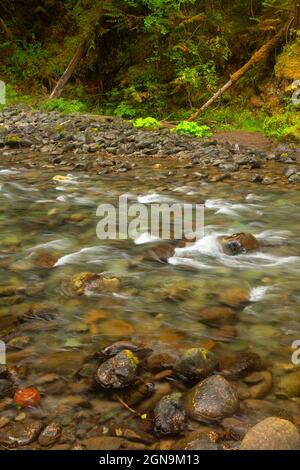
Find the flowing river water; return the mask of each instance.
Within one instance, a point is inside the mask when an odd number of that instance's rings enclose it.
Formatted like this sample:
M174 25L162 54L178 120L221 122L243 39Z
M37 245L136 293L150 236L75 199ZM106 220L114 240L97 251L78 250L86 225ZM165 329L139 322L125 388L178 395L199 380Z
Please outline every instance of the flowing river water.
M300 338L299 322L300 224L300 191L240 183L218 183L166 181L154 178L152 165L121 176L99 175L73 171L69 173L52 169L0 169L0 286L13 286L17 289L12 295L0 297L0 319L1 337L6 342L8 364L25 368L24 383L40 388L42 399L40 413L52 417L62 412L62 425L73 427L81 438L94 426L92 415L101 409L102 423L119 413L128 419L130 412L117 403L110 405L111 396L88 397L84 387L90 378L91 366L87 358L114 341L125 340L144 345L159 353L177 352L192 347L202 346L215 351L220 357L247 351L259 354L265 366L273 375L273 388L261 400L261 407L240 384L240 395L249 401L246 421L256 421L258 411L271 404L286 411L300 424L299 402L297 398L281 395L276 388L282 377L296 368L292 363L292 343ZM205 203L205 237L193 244L176 250L166 263L144 259L143 254L152 246L144 236L138 244L131 240L100 240L95 233L99 219L96 215L97 205L104 203L118 204L119 196L129 193L132 200L148 205L165 199L190 203ZM70 288L70 278L80 272L105 273L119 279L123 288L117 293L75 295ZM218 235L249 231L256 236L262 246L258 252L233 257L222 253L217 242ZM234 288L248 292L248 301L234 308L234 317L224 321L209 322L201 320L201 311L208 307L224 306L222 296ZM86 429L78 417L81 406L88 414ZM156 379L176 389L176 378ZM14 419L16 411L8 409L1 414Z

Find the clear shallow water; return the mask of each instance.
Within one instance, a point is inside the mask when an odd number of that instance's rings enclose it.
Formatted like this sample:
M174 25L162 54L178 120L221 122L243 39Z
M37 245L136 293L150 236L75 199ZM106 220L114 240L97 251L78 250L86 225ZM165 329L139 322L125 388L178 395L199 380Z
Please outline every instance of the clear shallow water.
M257 186L190 183L180 184L152 179L150 168L115 177L91 175L73 172L67 181L54 181L57 171L46 169L42 170L0 170L0 286L28 286L31 292L10 301L0 297L0 318L5 316L9 310L20 313L25 304L51 304L56 312L48 318L40 314L34 315L11 330L5 331L8 341L21 335L29 338L22 355L13 357L16 363L26 363L30 366L34 360L54 352L73 350L92 353L113 340L127 338L140 341L160 350L184 348L190 345L203 345L214 339L218 351L250 350L258 353L271 364L280 363L291 364L291 343L300 338L300 292L299 285L300 263L300 193L292 190L286 191ZM117 204L119 196L129 192L133 200L146 204L167 199L184 202L205 203L205 237L189 247L178 248L168 264L145 261L141 256L148 247L147 237L142 237L137 244L132 241L100 241L96 235L96 208L101 203L107 202ZM232 334L223 335L221 326L211 326L201 323L199 313L205 306L219 306L218 296L231 286L249 290L251 302L247 307L239 309ZM123 286L119 294L76 296L69 289L70 276L83 271L107 273L120 278ZM261 252L231 258L221 253L216 242L217 235L247 231L255 234L262 244ZM168 300L168 292L173 288L186 288L183 299L175 302ZM38 261L40 254L54 256L56 264L52 267L41 267ZM91 324L88 320L88 312L95 309L104 311L104 319ZM111 320L122 320L125 324L111 323ZM32 384L38 373L32 371ZM15 348L8 346L8 352L15 352Z

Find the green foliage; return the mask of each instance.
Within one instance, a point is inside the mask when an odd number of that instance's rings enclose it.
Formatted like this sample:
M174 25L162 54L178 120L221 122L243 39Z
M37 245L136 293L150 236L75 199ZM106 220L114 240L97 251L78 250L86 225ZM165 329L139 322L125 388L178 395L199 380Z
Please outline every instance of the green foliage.
M67 114L79 112L84 112L86 109L86 105L83 103L77 100L66 100L62 98L58 98L46 102L43 106L46 111L53 111L55 110L60 112L64 114Z
M10 81L14 82L17 78L26 82L41 79L43 74L49 54L42 46L39 42L28 43L22 40L18 40L15 45L14 52L5 58L5 69L6 75Z
M127 118L131 118L135 117L138 113L138 110L125 102L121 102L111 113L119 117Z
M281 140L286 138L293 139L300 141L300 112L298 112L294 109L288 109L285 113L279 114L275 114L271 117L266 118L264 122L263 129L266 134L272 138Z
M190 136L201 138L206 137L210 137L213 135L212 134L209 127L205 125L199 126L197 123L193 122L186 121L182 121L182 122L178 124L174 130L177 133L185 134L192 135Z
M154 130L159 129L161 126L160 122L154 118L150 117L145 117L147 118L139 118L135 120L133 124L135 128L148 128Z

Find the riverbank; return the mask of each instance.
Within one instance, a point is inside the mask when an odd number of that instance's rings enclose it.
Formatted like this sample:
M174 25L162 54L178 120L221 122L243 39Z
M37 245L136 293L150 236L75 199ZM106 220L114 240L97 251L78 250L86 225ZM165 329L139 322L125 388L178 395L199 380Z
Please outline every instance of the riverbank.
M150 131L142 129L135 129L130 122L118 118L75 114L65 116L56 112L49 113L38 111L30 112L17 107L3 109L0 115L0 150L1 162L4 166L11 165L22 166L28 168L37 166L81 170L95 172L99 174L118 174L133 170L137 166L145 164L145 158L157 165L158 169L178 168L183 169L187 179L191 178L209 182L226 181L230 183L244 181L257 184L287 186L300 184L300 146L295 144L274 144L260 133L230 132L219 132L209 139L202 140L181 134L177 134L166 128L156 131Z

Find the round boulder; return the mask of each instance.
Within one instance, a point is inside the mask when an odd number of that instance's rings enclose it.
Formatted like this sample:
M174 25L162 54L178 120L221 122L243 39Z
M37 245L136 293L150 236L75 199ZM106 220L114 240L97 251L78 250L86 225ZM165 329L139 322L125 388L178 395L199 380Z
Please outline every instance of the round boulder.
M294 424L289 421L275 417L269 417L260 422L248 431L241 443L240 450L298 450L300 447L300 436Z
M206 379L198 384L186 394L183 401L185 410L190 418L197 421L219 421L226 417L232 416L237 410L239 406L239 402L237 393L235 389L225 378L220 375L215 375Z
M183 352L183 354L179 357L174 366L174 371L181 376L187 379L203 379L211 375L214 371L218 369L218 360L214 353L203 348L192 348Z

